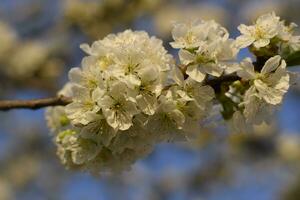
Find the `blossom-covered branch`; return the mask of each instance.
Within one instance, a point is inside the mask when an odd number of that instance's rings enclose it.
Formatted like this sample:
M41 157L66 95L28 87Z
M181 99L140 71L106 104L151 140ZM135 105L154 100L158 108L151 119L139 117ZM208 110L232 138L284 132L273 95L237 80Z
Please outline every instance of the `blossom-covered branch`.
M56 97L45 98L39 99L19 100L0 100L0 111L6 111L14 109L30 109L34 110L48 107L53 106L64 106L69 104L72 102L72 98L60 95ZM232 82L241 79L237 76L229 75L225 76L223 76L218 78L210 79L206 81L206 84L209 85L215 89L219 87L224 82ZM168 86L167 86L163 89L169 89L172 85Z
M0 103L0 111L5 111L13 109L33 109L33 110L42 108L50 106L64 106L72 102L71 98L66 97L62 96L58 96L56 97L39 99L23 100L1 100Z
M92 172L101 172L128 169L133 162L149 153L157 143L178 140L186 140L195 134L200 133L203 126L217 117L222 124L228 124L231 131L235 133L242 133L251 132L252 126L266 123L280 105L292 82L293 74L286 69L290 63L287 58L300 50L300 36L294 35L295 24L288 24L271 12L258 18L254 25L244 25L238 26L241 34L237 39L230 38L229 33L224 27L214 21L195 20L184 23L175 23L172 32L174 41L170 43L173 48L178 49L179 62L166 51L161 40L155 37L150 37L146 32L127 30L121 33L109 35L103 39L95 42L90 46L85 44L80 47L88 54L82 61L81 67L71 69L69 73L69 81L59 94L72 98L72 103L47 109L46 118L49 126L55 135L58 154L62 162L69 168L85 170ZM242 48L248 48L255 59L247 58L240 61L236 58Z

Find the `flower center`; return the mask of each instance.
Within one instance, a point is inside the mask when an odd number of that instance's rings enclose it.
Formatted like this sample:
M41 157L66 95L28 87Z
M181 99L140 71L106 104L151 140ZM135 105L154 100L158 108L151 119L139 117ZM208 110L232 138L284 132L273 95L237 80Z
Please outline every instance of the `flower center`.
M112 59L111 59L106 56L102 56L104 57L100 57L97 63L101 70L103 71L107 69L112 63L113 65L113 63Z

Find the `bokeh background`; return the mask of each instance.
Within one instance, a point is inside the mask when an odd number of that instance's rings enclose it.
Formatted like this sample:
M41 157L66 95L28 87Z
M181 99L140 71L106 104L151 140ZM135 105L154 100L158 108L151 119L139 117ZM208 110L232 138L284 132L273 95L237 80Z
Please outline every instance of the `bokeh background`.
M63 168L55 154L56 149L44 119L44 111L17 110L0 113L0 200L61 200L112 200L236 200L271 200L275 199L290 200L300 200L300 84L292 87L271 125L256 127L255 133L247 135L234 135L227 131L224 125L216 125L198 134L197 138L189 143L171 144L161 144L147 157L137 162L130 171L109 176L95 177L87 173L70 171ZM24 99L54 96L67 79L67 72L72 67L79 66L84 53L78 48L80 43L90 43L107 35L130 28L136 30L146 30L150 34L162 38L165 42L165 47L175 54L168 44L171 39L170 30L173 21L198 18L213 19L227 27L233 38L238 35L237 26L241 23L251 23L259 15L273 10L284 19L300 24L300 0L294 0L176 0L0 0L0 99ZM242 50L239 59L249 55L248 50ZM300 67L295 67L293 71L300 71Z

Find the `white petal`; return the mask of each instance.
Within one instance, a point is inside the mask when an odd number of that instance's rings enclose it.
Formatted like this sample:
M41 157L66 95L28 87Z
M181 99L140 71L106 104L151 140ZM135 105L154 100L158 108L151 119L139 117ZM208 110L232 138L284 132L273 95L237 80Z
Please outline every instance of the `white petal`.
M77 84L80 84L82 81L82 72L80 68L73 68L69 71L68 76L71 82L73 82Z
M183 65L187 65L193 62L194 62L195 58L195 55L186 50L180 49L179 53L179 57L181 62Z
M260 122L264 121L264 119L263 115L259 114L260 112L262 113L265 111L261 111L260 110L265 108L262 107L262 103L265 102L261 99L260 99L254 95L246 95L249 97L245 103L245 108L243 114L245 117L247 123L249 124L253 124L256 122L262 123ZM247 92L252 90L250 89Z
M109 96L104 96L104 97L99 99L97 102L100 107L105 109L109 108L113 106L115 102L114 99L113 99Z
M136 103L128 100L129 101L127 101L123 103L124 105L123 109L124 111L125 112L132 116L138 114L139 112L136 106Z
M238 26L238 29L240 32L241 33L244 35L250 35L251 34L251 30L249 30L253 27L249 26L244 25L246 24L242 24Z
M202 86L198 88L197 88L194 94L194 95L197 100L197 101L201 102L205 102L210 101L215 97L214 89L211 87L207 85L203 86Z
M183 113L178 110L174 110L171 114L171 118L174 120L177 125L178 128L181 129L185 121L185 117Z
M124 80L128 87L128 88L133 89L136 87L141 85L141 80L135 75L131 74L126 76L125 76L123 80Z
M72 97L73 95L72 89L74 85L73 83L69 82L67 83L66 83L63 87L58 93L59 96L62 96L60 95L67 97Z
M88 57L84 57L81 62L82 67L83 71L92 72L97 70L94 69L97 69L96 62L97 64L97 61L95 57L93 56L86 56Z
M185 91L179 90L176 91L179 96L185 101L193 101L194 99L189 96L188 95Z
M113 111L109 109L104 109L103 112L104 115L108 124L113 128L116 129L119 127L119 123L116 116L116 112Z
M254 79L256 75L255 74L254 67L250 58L247 58L241 62L240 69L242 70L237 71L237 75L242 78L246 80Z
M157 106L157 100L155 96L153 95L143 94L145 95L138 95L136 98L137 104L138 106L142 111L143 112L148 115L153 115L155 113Z
M241 69L238 63L229 63L231 64L227 64L225 70L225 74L231 74L236 72L240 70Z
M116 99L121 98L123 98L127 91L127 87L126 87L125 83L121 82L116 82L118 83L113 84L109 92L112 97Z
M259 48L264 47L268 45L269 45L270 41L270 39L269 39L264 38L260 39L256 41L253 43L254 47L258 49Z
M210 74L210 75L218 77L222 75L223 71L223 70L219 65L215 64L203 64L205 65L201 65L200 68L208 74Z
M119 125L119 129L122 130L128 130L132 125L132 118L131 116L126 114L127 113L123 113L118 115Z
M96 102L100 100L104 95L106 92L105 90L101 89L98 87L92 92L92 100Z
M86 51L86 53L91 55L92 53L90 46L87 44L81 44L80 47L85 53Z
M274 88L283 92L284 93L286 93L289 88L290 82L290 76L287 72L284 76L280 76L282 77L278 80L277 79L278 83L277 83Z
M184 78L183 74L180 69L176 66L175 66L172 71L172 78L175 82L177 84L180 86L183 86L184 82Z
M254 84L256 88L259 92L259 95L268 103L274 105L280 104L282 102L283 96L283 92L280 91L273 88L269 87L264 83L260 80L256 80L255 79Z
M247 128L246 121L244 117L240 111L236 111L233 115L231 121L231 127L233 132L236 133L247 133Z
M262 74L266 74L271 72L275 70L279 65L281 58L278 54L277 56L272 57L266 61L265 65L264 66L261 71Z
M187 74L194 80L198 82L202 82L205 78L206 76L204 72L203 74L203 72L199 70L197 65L190 65L192 66L188 66L186 71L186 75Z
M158 79L159 77L158 78L159 73L156 67L154 66L149 66L149 67L141 69L138 73L140 78L143 83L150 83Z
M242 35L238 37L237 36L235 43L238 48L244 48L250 46L255 40L255 38L247 35Z

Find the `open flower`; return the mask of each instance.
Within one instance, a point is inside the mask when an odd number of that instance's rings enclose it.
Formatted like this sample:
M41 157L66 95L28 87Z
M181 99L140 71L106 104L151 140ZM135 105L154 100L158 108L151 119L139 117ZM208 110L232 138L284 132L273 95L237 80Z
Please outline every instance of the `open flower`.
M172 32L172 35L174 40L175 41L170 43L173 48L177 48L181 49L182 48L191 49L199 47L201 45L202 41L206 39L208 35L209 31L209 30L205 28L205 24L200 20L196 20L188 23L179 23L174 25Z
M254 87L250 87L245 94L244 101L244 102L240 104L245 107L243 113L245 120L248 124L260 124L263 122L269 122L273 114L277 107L277 105L274 105L266 102L261 96L257 95L257 91Z
M107 123L112 127L117 130L125 130L129 129L132 125L132 120L133 116L139 113L135 103L132 99L127 98L125 93L126 91L126 87L124 84L120 83L115 83L107 94L97 101L98 105L101 107L103 114L106 119Z
M87 89L79 86L75 86L71 88L74 95L73 98L73 102L67 105L65 111L67 115L67 116L71 121L74 125L79 124L86 125L91 122L96 120L100 116L98 112L100 108L96 103L96 96Z
M241 80L250 81L250 88L245 92L243 100L240 104L244 109L243 113L245 117L247 122L252 123L258 124L262 122L267 120L272 114L277 105L278 105L282 102L284 94L286 93L289 87L289 82L290 80L288 72L286 70L286 64L284 60L282 60L280 56L275 56L266 61L260 72L256 72L252 63L250 59L245 59L241 64L241 69L236 73L243 79Z
M292 76L286 69L286 63L280 56L282 52L286 55L299 48L299 37L292 35L293 24L286 26L273 12L259 18L253 26L241 25L239 28L243 35L238 38L236 43L230 38L226 29L213 21L197 21L175 24L172 32L174 41L170 45L179 50L180 68L175 66L173 59L162 46L162 41L154 37L150 37L146 32L127 30L118 34L111 34L101 40L95 42L91 45L81 45L82 49L89 55L83 59L80 68L74 68L69 73L70 81L59 94L72 98L72 102L66 106L48 109L46 116L48 124L56 136L57 153L62 161L67 167L96 172L111 171L129 169L131 164L143 156L148 154L158 142L181 140L186 140L200 131L202 126L208 122L213 108L227 120L235 132L245 132L250 126L267 121L274 111L282 102L291 82ZM272 53L276 55L265 62L264 66L260 66L261 60L268 57L263 56L258 57L255 68L250 58L243 60L240 64L236 64L236 56L239 50L236 44L240 47L252 45L257 48L264 47L270 44L278 45ZM216 113L211 119L216 118ZM276 54L275 50L281 51Z
M157 99L167 81L167 73L173 65L173 59L162 46L162 41L154 37L150 37L146 32L127 30L118 34L111 34L101 40L95 42L90 46L85 44L80 47L89 55L82 60L81 68L72 68L69 73L69 78L72 85L72 96L73 102L66 107L66 114L73 124L87 125L104 118L110 126L116 130L128 130L132 125L132 118L137 114L142 112L147 115L153 115L157 108Z
M268 103L274 105L280 104L282 102L283 96L287 91L289 87L289 75L286 69L286 61L282 60L280 56L275 56L267 60L265 64L259 73L254 71L254 67L250 59L247 59L242 62L241 66L242 70L238 71L238 75L242 78L246 80L252 80L252 84L250 90L252 92L252 88L256 88L253 91L257 97L264 99Z
M160 95L163 88L162 86L161 79L158 75L159 74L156 70L155 68L146 68L148 69L141 70L140 75L141 83L138 87L136 91L137 92L136 97L136 101L139 108L144 113L148 115L153 115L155 112L157 108L158 104L157 99L159 95Z
M178 85L176 88L176 92L179 97L186 100L187 101L193 101L197 109L196 110L196 115L192 117L201 116L205 116L205 115L208 111L210 107L210 104L212 100L215 96L213 88L207 85L203 85L203 84L193 80L193 79L189 78L185 80L182 73L178 68L174 68L172 75L173 79L176 83Z
M82 60L82 69L80 68L72 68L69 72L69 78L71 82L71 83L76 84L82 87L84 87L88 89L94 89L97 87L102 87L103 85L103 79L102 74L97 65L96 60L92 57L87 57Z
M234 44L232 39L229 39L229 35L226 29L222 27L214 21L193 21L193 22L184 24L184 23L179 24L175 24L172 33L175 41L170 43L173 48L179 48L179 56L180 60L183 65L187 66L186 73L194 80L198 82L202 82L205 78L207 74L218 77L222 74L225 69L231 65L231 63L235 61L238 50L233 44Z
M182 100L178 100L174 94L171 90L168 90L165 95L161 95L159 99L159 105L155 115L154 115L150 117L148 122L147 123L147 127L153 132L161 132L162 134L167 133L175 132L180 129L182 129L185 121L185 117L181 109L181 107L186 101Z
M241 24L238 28L242 35L237 38L236 41L236 45L240 48L244 48L249 46L253 44L255 48L259 48L264 47L270 44L271 39L275 37L279 32L280 24L280 18L276 16L274 12L273 12L261 16L257 19L255 24L250 26L247 26L243 24Z

